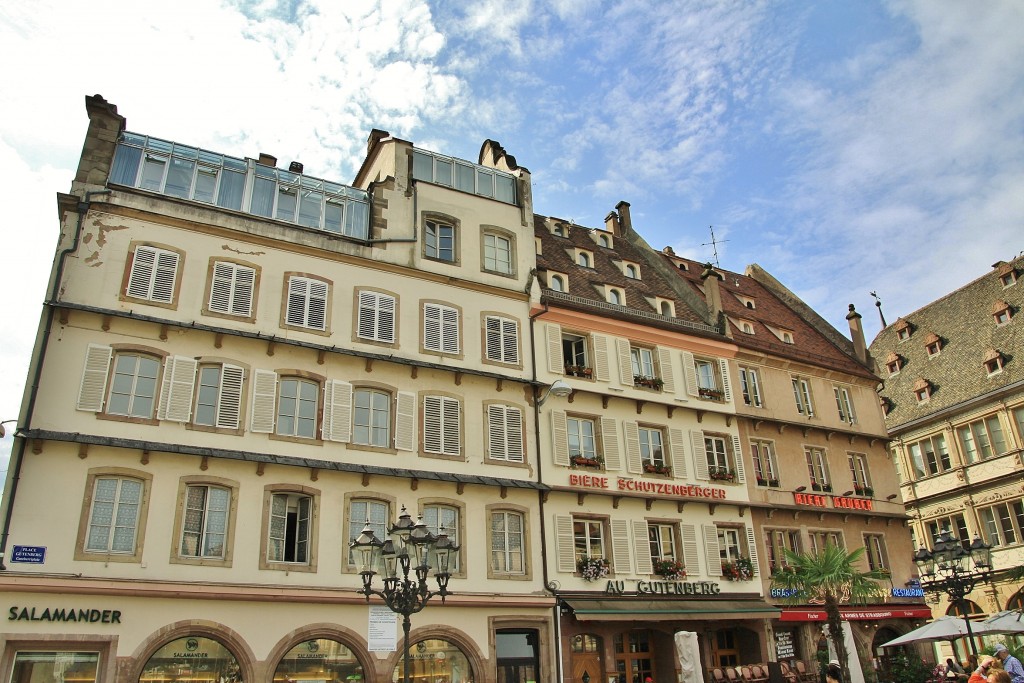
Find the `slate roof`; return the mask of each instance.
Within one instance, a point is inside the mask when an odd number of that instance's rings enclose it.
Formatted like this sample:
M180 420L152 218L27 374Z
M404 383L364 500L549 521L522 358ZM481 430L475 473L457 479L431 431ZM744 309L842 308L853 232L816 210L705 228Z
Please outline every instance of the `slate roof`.
M884 380L883 395L891 406L885 424L891 429L961 403L969 399L1002 389L1024 379L1024 281L1024 256L1017 256L1012 261L995 263L992 271L889 325L876 336L870 347L874 358L885 359L897 355L903 364L898 374L889 377L884 365L878 369ZM989 377L984 367L985 359L998 351L1005 361L1003 371ZM992 312L1000 300L1009 305L1012 315L1008 323L998 326ZM922 379L933 388L928 402L919 404L913 392ZM941 352L929 358L925 345L935 336L942 342ZM1013 271L1018 281L1005 288L999 277ZM897 328L909 324L910 337L902 342L898 339Z

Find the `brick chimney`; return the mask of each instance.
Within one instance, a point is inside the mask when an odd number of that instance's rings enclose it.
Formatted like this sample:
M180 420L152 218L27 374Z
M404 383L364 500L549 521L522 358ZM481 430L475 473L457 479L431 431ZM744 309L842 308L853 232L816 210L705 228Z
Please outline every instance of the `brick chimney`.
M854 304L849 304L849 312L846 317L849 323L851 337L853 342L855 355L860 362L867 367L868 363L868 356L866 342L860 314L856 312Z
M630 204L625 201L620 201L615 207L619 215L619 221L621 225L622 233L633 231L630 214Z

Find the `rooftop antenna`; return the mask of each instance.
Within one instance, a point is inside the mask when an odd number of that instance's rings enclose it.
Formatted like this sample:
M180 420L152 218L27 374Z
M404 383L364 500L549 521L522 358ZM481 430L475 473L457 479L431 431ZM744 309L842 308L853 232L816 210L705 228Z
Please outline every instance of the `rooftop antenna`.
M882 329L886 328L887 326L882 309L882 304L880 299L875 291L871 291L870 294L875 300L875 306L877 307L881 322Z
M720 268L719 258L717 249L717 245L720 241L722 243L731 241L727 239L723 240L716 240L713 228L713 226L709 226L711 237L711 241L708 243L704 243L700 246L706 246L710 245L713 246L715 268Z

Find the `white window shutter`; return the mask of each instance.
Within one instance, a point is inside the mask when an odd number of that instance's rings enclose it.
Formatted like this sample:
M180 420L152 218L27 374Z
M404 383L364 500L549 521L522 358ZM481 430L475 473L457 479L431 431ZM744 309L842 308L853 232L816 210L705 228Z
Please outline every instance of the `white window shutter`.
M409 451L415 450L416 438L416 394L412 392L398 392L396 400L396 415L394 447L398 450Z
M623 421L626 449L627 472L638 474L642 472L642 461L640 449L638 425L635 421Z
M605 469L610 470L618 471L622 469L622 459L618 436L617 422L612 418L602 417L600 421Z
M148 299L151 294L151 286L155 270L157 255L157 250L150 247L138 246L135 251L129 276L126 294L132 297Z
M567 419L564 411L551 411L552 427L553 451L553 460L556 465L569 466L569 456L567 426Z
M503 319L501 322L502 325L503 349L501 361L515 365L519 363L519 328L518 321L510 319Z
M431 453L443 453L442 397L436 396L425 396L423 402L423 446L425 451Z
M653 565L650 548L648 525L646 520L633 520L632 522L637 574L653 574Z
M85 363L81 380L79 394L76 409L84 411L99 412L103 409L110 363L112 356L112 348L104 345L88 344Z
M326 330L326 309L328 293L328 287L327 283L312 279L309 283L309 308L306 322L306 326L313 329Z
M561 330L560 326L550 323L545 325L545 335L547 350L548 370L553 373L561 375L564 374L564 363L561 345Z
M376 339L382 342L393 343L395 340L396 316L396 299L389 295L377 294L377 322Z
M740 440L737 435L732 435L733 457L735 474L737 483L745 483L745 471L742 448Z
M719 359L722 388L725 402L730 403L732 402L731 378L729 372L728 362L724 359Z
M609 361L608 356L608 337L600 334L592 334L591 338L594 354L594 378L600 381L609 381L610 377Z
M232 312L231 303L235 269L232 264L223 262L214 262L209 303L209 311L228 314Z
M216 420L216 426L220 428L238 429L240 425L242 392L244 379L244 369L238 366L226 364L222 366L221 383L218 400Z
M671 451L672 474L674 478L686 479L689 477L687 463L684 431L679 428L669 428L669 444Z
M686 386L686 393L695 397L699 396L699 390L694 362L694 357L692 353L684 350L681 354L682 358L684 375Z
M617 574L623 573L628 574L632 573L632 569L629 533L629 525L626 519L612 519L610 523L611 531L612 567Z
M305 278L297 277L289 277L288 290L285 319L287 324L301 326L306 325L306 310L308 295L308 282Z
M557 567L559 572L572 573L576 572L573 524L572 516L568 515L556 515L554 517L554 525L556 538L557 556Z
M671 351L663 347L657 347L657 351L660 369L660 378L663 382L662 391L670 393L675 393L675 379L674 370L671 359Z
M429 303L425 303L423 311L423 346L425 350L441 351L443 347L442 330L442 318L441 307L435 304Z
M323 439L347 444L351 439L353 387L349 382L338 380L330 380L325 383L324 413L322 424L322 431Z
M630 343L627 339L616 338L616 344L619 368L619 375L620 383L625 386L634 386L634 380L630 349Z
M512 462L524 462L522 430L522 415L520 410L512 406L496 405L490 405L487 410L488 428L488 450L490 458Z
M722 564L720 550L718 540L718 533L716 525L702 525L705 545L705 552L708 574L710 576L722 576Z
M755 536L753 528L751 526L745 525L745 529L748 547L748 556L751 562L754 577L759 575L759 563Z
M256 369L253 374L253 394L251 416L251 431L259 433L270 433L274 431L277 382L277 374L272 371Z
M697 544L695 524L680 524L680 531L682 555L682 560L687 569L689 574L699 573L698 542Z
M510 406L506 406L504 411L506 420L506 440L508 459L511 462L517 462L521 463L525 462L525 452L523 436L523 428L522 411L516 407Z
M231 305L231 312L236 315L247 317L252 316L253 295L255 291L255 278L256 270L247 267L236 266L235 271L235 285L233 291L233 299Z
M173 301L179 256L178 254L160 250L157 254L152 293L152 299L159 302L168 303Z
M442 350L446 353L457 354L460 350L459 310L449 307L442 307L441 311L442 317Z
M195 359L181 356L169 356L165 362L163 382L161 393L161 403L158 409L158 418L162 420L181 422L188 422L191 416L192 402L196 371L198 363Z
M695 478L702 480L710 480L710 477L706 452L705 448L703 432L691 430L690 434L693 447L693 457Z

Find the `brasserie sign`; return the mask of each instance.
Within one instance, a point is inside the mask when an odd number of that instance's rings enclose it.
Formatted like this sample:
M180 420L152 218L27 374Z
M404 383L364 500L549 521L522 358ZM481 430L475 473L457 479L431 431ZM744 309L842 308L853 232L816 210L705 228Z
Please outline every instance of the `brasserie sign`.
M632 593L639 595L649 594L654 595L720 595L720 584L712 582L694 582L630 580L629 584L634 584ZM621 596L626 594L627 580L609 580L605 589L606 594Z

